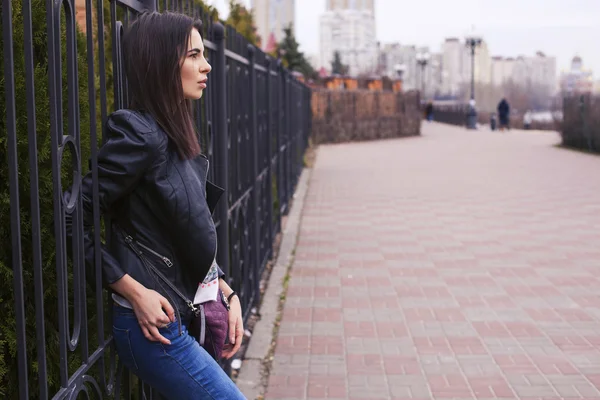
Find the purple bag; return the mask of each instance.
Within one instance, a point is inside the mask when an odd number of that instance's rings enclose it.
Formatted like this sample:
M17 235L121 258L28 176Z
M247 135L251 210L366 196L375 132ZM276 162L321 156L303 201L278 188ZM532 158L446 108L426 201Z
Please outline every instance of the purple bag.
M229 319L228 317L229 307L220 288L217 295L217 300L207 302L197 305L198 311L193 317L189 327L189 332L210 355L217 361L221 358L222 352L228 336Z

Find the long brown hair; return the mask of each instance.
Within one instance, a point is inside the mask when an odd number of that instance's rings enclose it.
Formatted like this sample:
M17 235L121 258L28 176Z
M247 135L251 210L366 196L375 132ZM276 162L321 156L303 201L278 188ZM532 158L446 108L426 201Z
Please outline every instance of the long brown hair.
M194 28L201 32L202 23L183 14L168 12L146 12L139 15L126 32L123 39L123 57L126 75L131 95L130 108L146 111L154 117L166 133L182 159L190 159L200 154L200 148L192 119L191 101L185 101L181 78L181 63L186 54L191 32Z

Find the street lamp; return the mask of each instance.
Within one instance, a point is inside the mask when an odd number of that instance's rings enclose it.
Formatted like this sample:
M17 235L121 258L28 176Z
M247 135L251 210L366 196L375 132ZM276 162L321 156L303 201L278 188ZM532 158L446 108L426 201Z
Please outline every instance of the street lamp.
M398 79L398 80L402 81L403 79L403 75L406 70L406 66L403 64L395 64L394 67L394 71L396 72Z
M421 52L423 53L418 53L416 56L417 63L421 68L421 93L423 99L425 97L424 88L424 70L429 61L431 55L427 52Z
M482 43L482 39L475 35L470 35L465 38L465 45L470 49L471 55L471 93L468 112L467 113L467 129L476 129L477 119L477 113L475 105L475 49Z
M393 67L394 71L396 72L397 78L399 82L398 90L399 92L403 90L403 77L404 73L406 70L406 66L403 64L395 64Z

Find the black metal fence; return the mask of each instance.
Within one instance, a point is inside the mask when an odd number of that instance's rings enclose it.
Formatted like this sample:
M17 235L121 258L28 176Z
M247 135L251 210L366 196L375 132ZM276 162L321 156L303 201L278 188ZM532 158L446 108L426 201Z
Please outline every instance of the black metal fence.
M467 105L461 104L447 105L435 104L434 102L434 109L433 116L435 121L459 126L466 126L467 112Z
M82 223L79 197L69 204L62 203L61 193L71 184L75 194L84 169L85 154L89 154L91 171L95 172L100 130L110 111L125 107L128 103L126 83L121 64L120 41L123 29L144 9L175 10L203 19L205 45L213 71L209 76L209 87L202 100L195 103L195 115L203 151L211 161L210 179L226 189L227 196L215 213L219 244L218 262L230 278L231 285L240 295L245 317L258 300L260 275L272 254L272 245L300 174L311 128L310 91L278 63L247 42L231 28L209 21L200 6L189 1L112 0L107 8L106 0L85 0L86 71L78 70L77 26L74 0L46 1L46 22L48 69L46 74L49 106L49 137L52 191L53 227L43 226L40 217L40 175L39 144L36 138L41 127L36 125L37 81L34 65L36 58L32 45L32 0L24 0L20 3L3 0L2 11L6 145L6 160L8 167L10 201L11 267L13 276L16 354L6 359L18 377L18 399L61 399L123 397L152 398L153 393L117 366L112 344L106 294L98 281L94 291L87 291L81 243L75 240L72 261L67 256L64 218L71 213L75 224ZM13 12L22 17L25 70L25 99L19 100L19 88L15 89L15 64L19 62L13 54ZM98 195L96 186L94 196L96 244L104 231L98 211ZM49 228L54 242L53 254L47 255L41 251L45 233ZM87 94L79 93L79 74L87 74ZM48 262L54 263L56 281L49 281L45 274ZM18 140L27 137L27 153L19 151ZM56 293L57 303L46 303L48 290ZM85 102L89 107L86 123L79 116ZM96 251L96 278L100 277L100 251ZM26 104L26 115L17 114L18 104ZM23 253L23 242L30 242L31 254ZM17 121L26 117L26 130L20 130ZM35 313L25 312L33 301ZM26 287L25 277L31 277L31 287ZM22 180L31 183L27 188L20 187ZM25 223L22 219L23 212L31 216ZM65 181L65 169L69 172L71 181ZM84 136L81 131L89 132L89 144ZM29 157L24 169L22 157ZM8 396L10 389L0 388Z

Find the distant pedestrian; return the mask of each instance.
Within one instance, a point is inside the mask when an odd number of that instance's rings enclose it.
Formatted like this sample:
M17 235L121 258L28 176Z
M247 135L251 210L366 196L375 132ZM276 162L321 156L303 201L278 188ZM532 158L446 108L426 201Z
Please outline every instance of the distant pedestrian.
M425 117L427 120L428 121L432 121L433 119L433 106L432 102L429 102L426 107L425 112Z
M525 130L529 130L531 128L532 118L531 112L528 110L525 114L523 118L524 128Z
M509 123L510 111L510 107L506 99L504 97L500 102L497 107L499 122L499 128L502 132L505 128L510 129Z
M496 129L497 121L496 114L494 113L492 113L490 119L490 127L492 131L495 131Z

